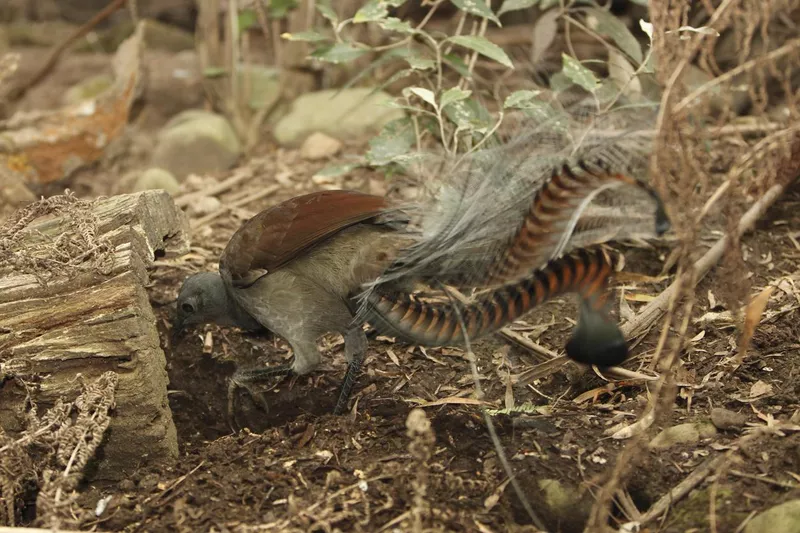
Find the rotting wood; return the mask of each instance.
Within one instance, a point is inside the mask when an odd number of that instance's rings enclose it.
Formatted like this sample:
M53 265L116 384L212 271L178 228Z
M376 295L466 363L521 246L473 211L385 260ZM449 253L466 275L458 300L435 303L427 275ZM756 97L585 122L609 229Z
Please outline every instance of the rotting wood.
M59 398L72 401L80 392L79 374L92 380L110 369L119 374L115 413L90 479L120 479L147 465L169 463L178 456L177 437L167 399L166 359L161 347L155 319L145 287L148 280L147 269L160 257L169 258L188 252L188 222L165 191L146 191L141 193L104 198L93 205L96 239L110 243L110 267L104 272L80 269L48 278L45 286L34 275L11 268L0 272L0 427L12 435L23 429L27 393L40 409L49 407ZM51 215L34 220L16 242L19 249L29 249L71 230L67 215Z
M8 120L0 122L0 167L18 174L29 184L46 184L69 177L76 171L101 159L113 141L123 136L134 104L143 93L146 82L142 65L144 26L141 22L132 36L119 47L112 62L115 78L114 85L95 99L81 102L50 111L42 111L18 113Z

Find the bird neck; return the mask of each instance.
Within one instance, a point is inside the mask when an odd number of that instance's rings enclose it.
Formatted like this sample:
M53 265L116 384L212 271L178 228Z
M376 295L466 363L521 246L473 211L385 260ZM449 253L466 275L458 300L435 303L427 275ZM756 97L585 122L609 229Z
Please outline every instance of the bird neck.
M225 296L226 315L230 320L232 325L245 330L254 331L266 329L257 321L238 303L231 293L231 290L226 287Z

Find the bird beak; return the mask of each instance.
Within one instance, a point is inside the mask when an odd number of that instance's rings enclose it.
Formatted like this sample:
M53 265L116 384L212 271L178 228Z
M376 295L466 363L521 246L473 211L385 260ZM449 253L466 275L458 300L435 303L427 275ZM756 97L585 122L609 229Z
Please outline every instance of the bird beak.
M173 346L178 344L183 338L185 330L185 326L184 322L180 318L176 318L173 324L170 340Z

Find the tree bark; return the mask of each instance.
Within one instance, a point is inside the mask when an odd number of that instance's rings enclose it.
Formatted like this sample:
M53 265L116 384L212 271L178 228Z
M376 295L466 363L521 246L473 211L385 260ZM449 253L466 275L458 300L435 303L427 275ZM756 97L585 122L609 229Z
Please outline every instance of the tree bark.
M178 456L177 437L167 399L166 359L161 347L155 319L145 287L148 282L147 270L158 258L182 254L188 250L188 225L185 217L165 191L147 191L142 193L114 196L93 204L97 237L106 237L111 242L113 262L105 273L85 269L40 283L35 275L12 270L0 274L0 428L12 435L24 429L28 394L42 412L60 398L71 402L81 393L79 375L93 380L109 369L119 374L114 415L105 440L95 461L91 479L120 479L145 466L169 463ZM29 248L69 230L67 216L35 219L17 245Z

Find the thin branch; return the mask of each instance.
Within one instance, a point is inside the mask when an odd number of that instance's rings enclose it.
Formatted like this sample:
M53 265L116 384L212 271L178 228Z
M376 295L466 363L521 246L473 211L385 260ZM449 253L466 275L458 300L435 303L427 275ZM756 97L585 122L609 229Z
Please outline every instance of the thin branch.
M648 303L634 319L625 323L621 328L626 339L631 340L647 332L666 310L670 300L680 284L681 280L676 280L652 301ZM768 209L780 196L785 188L785 184L776 184L767 191L742 217L737 228L737 237L751 230ZM704 277L720 260L730 240L730 235L726 234L715 243L693 266L696 273L695 282L699 283Z
M44 65L42 65L32 77L13 88L5 95L5 99L10 102L16 101L23 97L29 90L40 82L49 74L56 64L63 53L75 42L79 39L84 36L96 26L126 4L127 0L112 0L109 4L54 48Z
M679 102L674 108L674 112L678 113L703 94L717 86L730 80L736 76L742 73L750 70L758 65L767 63L789 54L796 50L800 50L800 38L791 41L764 56L760 56L750 60L711 80L697 88Z

